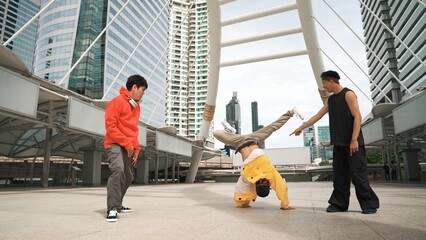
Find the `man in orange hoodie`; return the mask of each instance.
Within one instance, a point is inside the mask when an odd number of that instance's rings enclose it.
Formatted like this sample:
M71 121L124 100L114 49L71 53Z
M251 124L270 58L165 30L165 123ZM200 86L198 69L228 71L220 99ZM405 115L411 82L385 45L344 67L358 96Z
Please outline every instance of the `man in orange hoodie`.
M141 75L134 75L129 77L126 83L126 88L121 86L120 95L111 100L107 105L105 115L105 122L106 132L104 144L106 151L106 157L108 161L109 167L112 173L107 182L107 215L106 220L110 222L115 222L118 218L118 212L127 213L133 212L131 209L122 205L123 199L126 192L133 180L132 166L136 165L140 148L138 140L138 125L140 113L140 108L139 104L145 91L148 87L147 81Z

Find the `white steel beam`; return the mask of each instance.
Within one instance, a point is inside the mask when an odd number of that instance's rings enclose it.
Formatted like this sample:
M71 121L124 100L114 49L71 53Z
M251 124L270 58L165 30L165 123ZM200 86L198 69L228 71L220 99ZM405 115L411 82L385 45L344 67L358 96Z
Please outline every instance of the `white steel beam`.
M277 37L300 33L302 32L302 28L301 27L297 27L297 28L286 29L284 30L273 32L268 33L260 35L244 38L222 42L221 47L226 47L245 43L257 41L264 40Z
M235 18L229 19L222 21L222 26L225 26L234 24L247 21L252 20L263 17L270 16L272 15L297 9L297 7L296 3L292 3L287 5L286 5L268 9L266 10L240 16Z
M301 24L303 31L303 35L311 65L318 87L319 93L324 104L329 94L324 90L320 76L320 75L325 69L323 61L320 50L314 22L311 0L296 0L297 4L298 13Z
M231 66L244 64L258 62L264 61L277 59L291 57L295 56L304 55L308 53L307 50L297 50L299 51L294 51L283 53L267 55L250 58L243 59L226 62L221 63L220 66L223 67L227 67Z
M210 46L209 47L210 55L209 55L207 96L204 107L203 117L199 133L198 134L197 139L203 142L208 138L210 126L213 119L216 105L216 99L217 95L220 66L221 46L221 25L220 23L221 19L220 6L218 0L207 0L207 6L208 10L207 15L208 19L209 39ZM195 179L199 164L203 154L203 149L199 150L195 150L192 155L192 159L185 181L187 183L193 183Z

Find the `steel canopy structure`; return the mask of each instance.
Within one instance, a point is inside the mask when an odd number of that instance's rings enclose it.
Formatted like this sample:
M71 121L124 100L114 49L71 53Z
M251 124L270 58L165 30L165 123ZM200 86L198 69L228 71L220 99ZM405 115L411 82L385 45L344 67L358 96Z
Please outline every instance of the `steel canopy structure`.
M52 83L31 75L22 62L13 52L0 45L0 150L0 155L11 158L30 158L34 159L44 157L47 168L45 175L48 176L48 167L51 156L58 156L66 158L88 161L84 154L88 150L103 151L104 127L104 112L107 101L90 99ZM156 171L158 178L158 170L168 167L181 161L187 162L191 160L192 152L201 148L203 152L203 159L208 159L219 154L218 150L205 148L199 141L192 141L176 135L175 131L169 127L155 128L140 122L139 127L139 142L143 148L142 155L147 161L142 167L147 170Z

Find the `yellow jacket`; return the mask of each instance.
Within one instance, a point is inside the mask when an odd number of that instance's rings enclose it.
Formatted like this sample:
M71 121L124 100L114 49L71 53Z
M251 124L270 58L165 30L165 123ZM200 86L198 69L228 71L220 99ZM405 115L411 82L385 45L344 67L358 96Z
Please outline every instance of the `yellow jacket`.
M255 188L255 183L260 179L264 178L268 180L272 189L275 191L278 198L281 202L281 208L285 209L289 208L288 194L288 190L285 181L278 172L272 164L265 154L263 150L259 149L254 149L250 155L243 163L242 167L243 167L240 178L238 180L234 195L234 199L236 202L237 207L248 207L250 202L255 200L257 196Z

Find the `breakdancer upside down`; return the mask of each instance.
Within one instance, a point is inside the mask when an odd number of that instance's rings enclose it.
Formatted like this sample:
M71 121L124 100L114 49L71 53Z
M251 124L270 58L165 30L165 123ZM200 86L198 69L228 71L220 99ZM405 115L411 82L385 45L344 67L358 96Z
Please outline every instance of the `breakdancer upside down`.
M278 198L281 202L280 208L284 210L291 209L288 199L287 186L284 180L268 158L263 150L259 148L258 144L270 136L275 131L282 127L294 114L301 119L304 119L298 112L296 108L288 111L275 121L267 126L260 129L252 133L244 135L235 134L235 129L230 126L226 121L222 122L226 130L218 130L214 132L214 136L220 141L235 148L242 156L243 162L242 167L243 169L236 185L234 197L237 207L241 208L250 207L250 201L255 201L257 197L265 197L269 195L270 187L274 190Z

